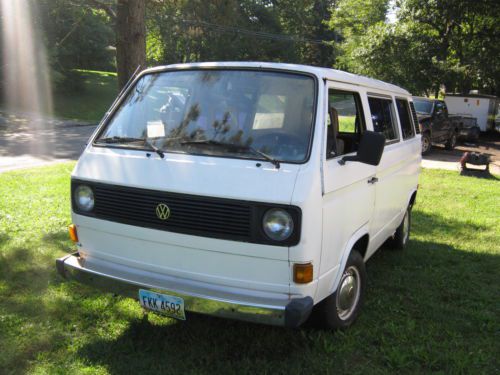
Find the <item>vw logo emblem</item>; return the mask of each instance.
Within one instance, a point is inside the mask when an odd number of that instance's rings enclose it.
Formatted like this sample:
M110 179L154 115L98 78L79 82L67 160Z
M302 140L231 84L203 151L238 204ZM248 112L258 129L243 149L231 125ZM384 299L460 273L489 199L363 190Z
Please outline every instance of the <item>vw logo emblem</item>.
M170 209L166 204L162 203L161 203L156 206L156 213L157 217L161 220L167 220L170 216Z

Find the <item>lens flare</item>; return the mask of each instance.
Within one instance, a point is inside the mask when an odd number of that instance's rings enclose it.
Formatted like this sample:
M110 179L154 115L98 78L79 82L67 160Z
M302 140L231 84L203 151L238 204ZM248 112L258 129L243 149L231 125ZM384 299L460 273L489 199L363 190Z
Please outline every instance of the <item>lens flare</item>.
M33 12L37 9L31 9L30 4L36 3L25 0L1 0L2 44L3 68L4 96L8 110L20 111L37 115L52 115L52 100L50 80L50 72L48 68L46 52L42 42L34 26Z

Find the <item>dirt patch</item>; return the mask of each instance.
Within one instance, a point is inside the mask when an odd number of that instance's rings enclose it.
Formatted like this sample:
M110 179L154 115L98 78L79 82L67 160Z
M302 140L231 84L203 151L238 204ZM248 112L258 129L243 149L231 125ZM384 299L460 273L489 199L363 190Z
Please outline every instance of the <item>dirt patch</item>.
M500 174L500 134L488 134L486 135L482 135L478 142L471 143L467 142L460 143L454 150L446 150L444 146L434 145L430 154L423 157L422 166L425 168L433 168L455 170L459 170L460 166L459 161L465 152L474 152L483 153L489 156L491 161L490 166L490 171L495 174Z

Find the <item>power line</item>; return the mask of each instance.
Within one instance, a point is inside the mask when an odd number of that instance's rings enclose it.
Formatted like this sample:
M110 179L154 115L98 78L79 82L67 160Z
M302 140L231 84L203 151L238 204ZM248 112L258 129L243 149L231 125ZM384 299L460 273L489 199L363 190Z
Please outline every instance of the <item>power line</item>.
M330 45L332 41L330 41L319 39L314 39L295 36L282 34L271 33L267 32L244 29L232 26L225 26L217 24L199 20L192 20L175 17L168 17L175 19L175 20L185 24L209 28L213 29L218 32L232 33L236 33L265 39L276 40L287 42L300 43L306 43L322 45Z

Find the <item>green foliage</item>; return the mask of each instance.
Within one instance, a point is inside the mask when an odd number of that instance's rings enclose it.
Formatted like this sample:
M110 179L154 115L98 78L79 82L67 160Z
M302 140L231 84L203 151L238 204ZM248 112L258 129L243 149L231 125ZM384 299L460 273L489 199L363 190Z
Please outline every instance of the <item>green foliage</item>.
M493 94L500 94L500 20L500 1L490 0L296 0L163 0L147 2L147 59L149 65L198 61L270 61L300 63L338 68L395 83L408 89L415 94L438 95L440 90L460 92L476 89ZM70 72L74 69L115 70L115 40L113 19L106 11L107 7L116 10L116 0L30 0L36 11L36 22L43 34L49 53L56 88L60 92L80 91L86 85ZM397 21L391 24L385 19L390 6L396 6Z
M204 61L251 60L292 62L331 66L334 57L332 46L316 40L321 39L332 39L333 34L323 22L329 18L329 8L332 1L324 0L285 0L277 2L272 1L234 0L180 0L176 1L154 2L148 3L148 57L151 63L172 63L196 61Z
M331 27L339 31L345 41L349 43L351 38L356 38L363 35L371 26L385 21L388 8L388 4L389 0L340 0L336 2L332 12L332 18L330 22Z
M54 108L55 116L62 118L75 119L96 123L100 121L114 100L118 93L117 78L116 73L79 70L69 71L70 75L63 76L63 80L69 80L72 76L80 86L78 91L72 90L70 95L64 91L56 93L54 99ZM68 83L73 85L75 83Z
M70 222L70 175L74 163L0 174L0 373L5 374L191 374L340 374L426 374L430 373L471 374L493 374L498 372L500 344L495 332L500 324L498 270L500 266L498 181L459 176L457 172L424 170L420 179L420 187L413 215L413 228L408 249L403 252L380 251L366 264L369 280L366 303L359 319L351 329L337 333L306 328L293 330L212 318L192 314L183 322L143 313L137 302L64 280L56 274L54 259L74 251L67 235L67 226Z
M398 0L397 23L391 24L385 22L385 11L388 1L373 0L371 5L364 8L361 0L339 0L334 9L330 27L341 31L343 41L341 45L342 55L339 59L339 66L350 71L371 76L403 86L416 94L437 95L442 86L447 91L466 92L471 89L479 89L488 93L500 93L500 62L498 58L500 54L500 47L496 41L500 38L500 23L498 17L500 13L500 2L485 0L475 1L453 0L449 1L433 0Z
M42 0L36 1L32 0L37 17L36 21L44 32L44 37L52 68L55 70L55 89L67 92L81 90L84 86L83 82L78 81L79 76L72 73L72 69L114 70L114 51L108 47L114 45L114 32L109 20L104 12L87 7L82 2L78 3L68 0Z

